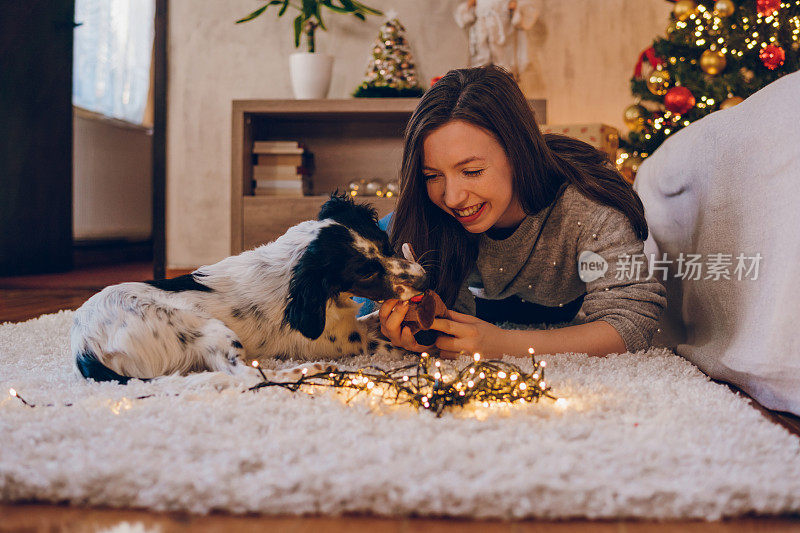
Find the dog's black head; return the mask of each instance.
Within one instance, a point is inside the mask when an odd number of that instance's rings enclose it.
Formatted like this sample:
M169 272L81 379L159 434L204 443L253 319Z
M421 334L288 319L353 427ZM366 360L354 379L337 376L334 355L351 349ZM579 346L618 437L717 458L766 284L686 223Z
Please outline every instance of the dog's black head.
M376 300L395 298L407 299L427 288L427 276L420 265L395 255L386 233L379 228L376 211L368 204L357 204L348 196L334 193L320 210L318 220L332 222L320 227L316 236L310 243L293 269L289 290L289 299L285 312L285 322L308 338L315 339L321 335L325 325L325 311L328 300L343 292Z

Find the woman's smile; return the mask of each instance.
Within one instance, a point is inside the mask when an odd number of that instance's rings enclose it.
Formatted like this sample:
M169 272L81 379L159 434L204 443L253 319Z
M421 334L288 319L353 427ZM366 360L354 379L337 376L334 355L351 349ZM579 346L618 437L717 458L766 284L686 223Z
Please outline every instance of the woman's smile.
M453 212L458 221L464 224L473 222L479 218L485 210L486 202L482 202L461 210L453 209Z

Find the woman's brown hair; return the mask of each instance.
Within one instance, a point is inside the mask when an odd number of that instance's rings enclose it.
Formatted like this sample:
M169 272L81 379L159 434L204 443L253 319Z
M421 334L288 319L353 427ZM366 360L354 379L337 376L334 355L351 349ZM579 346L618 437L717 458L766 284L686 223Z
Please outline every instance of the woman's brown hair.
M404 242L410 243L429 273L431 284L450 308L455 303L459 289L477 259L478 236L467 232L456 219L430 201L422 172L424 140L429 133L452 120L463 120L481 128L494 136L503 148L511 164L513 191L527 214L535 214L553 202L562 184L573 184L586 196L623 212L629 218L638 238L646 240L648 232L642 203L633 189L620 175L604 153L583 142L561 135L541 133L529 104L511 74L500 66L489 66L451 70L424 94L406 127L398 203L390 227L391 243L397 251Z

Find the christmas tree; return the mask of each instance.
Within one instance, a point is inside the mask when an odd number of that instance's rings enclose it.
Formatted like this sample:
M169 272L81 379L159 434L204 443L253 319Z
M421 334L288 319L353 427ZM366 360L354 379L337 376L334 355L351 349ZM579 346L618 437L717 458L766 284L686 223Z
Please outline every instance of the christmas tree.
M712 112L734 106L752 94L780 77L800 69L800 0L678 0L674 6L666 37L656 39L651 47L642 53L630 83L636 102L625 110L624 119L630 130L616 163L626 176L631 180L642 160L654 151L667 137Z
M387 21L381 28L369 61L365 78L353 94L356 97L417 97L422 95L424 91L418 84L414 62L407 42L404 36L405 29L393 13L389 13Z

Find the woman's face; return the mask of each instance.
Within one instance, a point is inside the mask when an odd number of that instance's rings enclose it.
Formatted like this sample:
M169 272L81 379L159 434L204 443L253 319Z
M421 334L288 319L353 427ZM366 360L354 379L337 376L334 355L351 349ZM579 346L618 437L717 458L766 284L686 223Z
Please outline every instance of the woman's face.
M516 226L524 219L525 213L513 193L511 164L499 142L488 132L465 121L455 120L447 123L428 134L423 143L423 174L425 178L428 196L434 204L458 220L466 230L472 233L482 233L493 227L503 228Z

